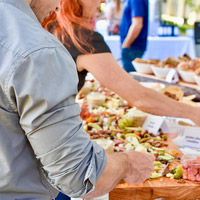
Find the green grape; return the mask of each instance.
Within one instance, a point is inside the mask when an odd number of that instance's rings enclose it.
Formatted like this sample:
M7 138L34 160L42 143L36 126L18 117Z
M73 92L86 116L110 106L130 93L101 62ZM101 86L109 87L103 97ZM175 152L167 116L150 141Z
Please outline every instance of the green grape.
M130 127L134 126L134 121L135 123L134 119L119 119L118 122L118 127L121 129L125 129L126 127Z
M127 120L125 119L119 119L118 122L118 126L120 129L124 129L127 125Z
M177 179L179 179L183 176L182 167L180 164L178 167L177 165L176 172L174 175L174 178Z

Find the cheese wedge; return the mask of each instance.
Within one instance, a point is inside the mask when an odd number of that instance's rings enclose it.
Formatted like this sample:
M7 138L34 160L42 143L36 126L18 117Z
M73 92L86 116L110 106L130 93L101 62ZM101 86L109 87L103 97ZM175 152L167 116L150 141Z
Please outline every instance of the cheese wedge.
M94 139L96 140L92 140L94 141L99 145L104 148L105 152L108 153L113 153L114 151L114 142L110 140L104 139Z

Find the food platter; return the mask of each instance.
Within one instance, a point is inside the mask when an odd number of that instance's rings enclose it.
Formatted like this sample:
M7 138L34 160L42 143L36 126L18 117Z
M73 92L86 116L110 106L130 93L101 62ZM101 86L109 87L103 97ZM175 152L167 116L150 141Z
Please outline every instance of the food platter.
M166 134L159 130L159 134L155 135L142 128L142 124L146 117L147 114L134 108L129 107L128 103L113 92L106 89L95 83L92 84L90 93L84 96L80 102L82 109L81 116L84 121L83 125L85 130L90 136L90 138L100 144L103 144L107 152L112 153L113 151L118 152L128 151L133 149L136 151L150 153L154 155L156 160L154 163L155 169L151 174L151 178L140 184L129 184L124 181L120 182L113 191L110 192L109 197L110 200L126 200L130 199L145 200L160 198L169 199L180 199L195 200L200 198L199 182L188 182L182 179L182 168L181 169L181 173L178 173L178 169L182 166L180 160L182 154L178 147L173 143L172 139L175 135L171 134ZM99 94L94 96L94 94Z
M179 183L178 180L164 177L159 178L151 180L148 180L141 184L129 184L125 182L122 182L118 184L114 190L110 192L109 197L110 200L151 200L159 198L163 198L166 200L195 200L200 198L200 184L187 181L183 183ZM182 156L182 154L178 148L173 142L171 139L172 136L173 138L173 134L168 134L168 149L175 149L178 153L179 151L179 156Z
M158 83L166 85L164 86L172 85L172 83L168 83L165 79L154 76L155 75L144 74L136 72L130 72L130 75L136 80L140 82L153 82ZM191 83L187 83L183 81L180 81L176 84L175 85L179 87L183 90L185 95L187 96L192 95L196 95L196 96L195 100L199 102L200 100L200 86L199 86L196 84Z
M199 86L199 82L200 81L196 80L200 78L200 58L191 59L186 53L185 55L181 56L180 56L176 59L172 57L167 57L166 60L161 61L161 60L148 59L147 61L140 58L135 58L133 62L132 62L137 72L145 74L149 74L144 71L151 67L153 74L157 77L169 79L169 75L171 78L171 73L177 77L179 76L184 82L198 84ZM194 77L196 76L196 79Z

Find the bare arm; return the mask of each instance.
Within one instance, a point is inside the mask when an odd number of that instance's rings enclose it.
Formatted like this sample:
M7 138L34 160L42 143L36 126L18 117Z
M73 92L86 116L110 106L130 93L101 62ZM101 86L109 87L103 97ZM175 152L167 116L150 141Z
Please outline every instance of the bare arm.
M154 169L153 162L155 157L149 154L133 151L131 151L126 153L121 153L107 154L107 165L103 173L100 177L96 183L95 188L93 191L83 197L86 198L90 198L98 196L100 196L111 191L120 181L120 180L125 179L127 182L135 184L140 183L144 181L148 178L149 178L150 174Z
M94 54L82 55L78 56L77 62L78 70L81 71L85 69L93 74L97 80L101 83L106 87L115 92L120 96L129 102L130 105L135 106L140 109L146 112L158 115L187 118L193 120L196 124L200 125L200 108L194 107L186 104L180 103L155 91L151 89L146 88L142 86L120 67L114 58L111 53L100 53L98 54Z
M132 19L132 23L130 27L127 35L122 45L122 48L129 48L131 45L133 43L140 33L142 29L143 25L143 18L141 17L135 17L133 18Z

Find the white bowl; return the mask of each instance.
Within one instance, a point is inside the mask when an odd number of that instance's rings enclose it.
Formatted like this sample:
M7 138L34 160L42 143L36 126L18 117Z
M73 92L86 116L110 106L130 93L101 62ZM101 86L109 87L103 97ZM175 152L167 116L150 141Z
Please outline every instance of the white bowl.
M139 63L132 61L132 63L137 72L147 74L152 74L153 73L151 68L151 64L141 63Z
M195 77L194 79L195 73L190 71L185 71L178 69L178 72L181 77L183 81L191 83L195 83Z
M194 77L197 84L200 86L200 76L195 75Z
M153 72L155 75L156 76L162 78L166 78L167 75L171 69L172 68L167 68L157 67L152 65L151 67Z
M157 91L159 91L164 88L165 88L165 85L161 83L153 82L141 82L139 83L145 87L153 89Z

